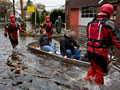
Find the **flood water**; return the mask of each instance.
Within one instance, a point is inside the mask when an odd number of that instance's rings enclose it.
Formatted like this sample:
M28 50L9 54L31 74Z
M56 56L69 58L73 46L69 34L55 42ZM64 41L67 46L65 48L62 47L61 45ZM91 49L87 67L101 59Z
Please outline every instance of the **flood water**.
M98 86L94 84L90 84L83 81L84 76L85 77L88 68L83 66L75 66L71 64L61 62L58 60L54 60L53 58L43 55L39 54L35 54L28 50L26 46L29 43L33 41L35 41L33 37L19 37L19 45L17 50L12 50L12 48L8 38L5 38L3 34L3 28L0 28L0 52L0 90L120 90L120 72L112 68L111 67L108 76L105 77L105 85L101 87Z

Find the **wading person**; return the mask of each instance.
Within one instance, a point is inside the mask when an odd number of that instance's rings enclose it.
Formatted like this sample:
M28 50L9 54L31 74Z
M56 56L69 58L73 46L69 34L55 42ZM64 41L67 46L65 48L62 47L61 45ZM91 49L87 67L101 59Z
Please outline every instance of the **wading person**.
M42 29L41 32L40 36L38 40L37 47L41 46L40 47L40 49L47 51L49 51L53 53L57 52L54 50L54 43L51 42L51 40L49 40L48 36L45 29Z
M12 45L13 49L16 49L16 47L18 44L18 32L17 34L18 29L22 32L24 32L20 26L18 25L20 24L15 23L15 16L14 15L10 15L10 21L5 27L5 29L4 36L7 37L7 33L8 34L10 41Z
M80 47L76 42L71 36L71 31L70 30L66 30L65 35L61 38L60 42L60 46L61 54L65 59L67 58L71 58L73 54L74 56L75 54L74 59L75 59L79 60L80 58L80 51L83 49L81 48ZM75 49L75 47L76 47L76 48Z
M89 67L87 75L84 79L84 80L89 82L89 81L93 80L95 84L99 85L103 85L104 83L104 76L106 76L108 72L108 69L107 69L109 61L108 56L108 48L109 50L110 46L115 45L120 51L120 42L117 40L120 40L120 32L117 26L111 21L110 20L111 15L112 15L114 10L112 5L110 4L103 4L105 5L101 6L100 11L94 19L89 23L88 22L87 31L87 36L88 40L87 47L88 54L88 58L90 62L90 69Z
M50 21L50 16L46 16L46 21L43 25L44 30L45 29L49 39L51 40L51 37L53 33L53 26L51 22Z
M58 18L55 22L54 27L55 28L57 33L60 34L61 33L61 29L62 23L61 16L58 16Z

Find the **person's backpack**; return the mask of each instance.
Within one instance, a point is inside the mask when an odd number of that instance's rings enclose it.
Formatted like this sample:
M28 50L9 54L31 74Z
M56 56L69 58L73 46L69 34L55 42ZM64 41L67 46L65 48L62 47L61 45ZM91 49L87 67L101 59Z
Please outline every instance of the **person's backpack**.
M92 21L92 22L88 24L87 31L88 42L88 46L97 47L101 47L102 42L104 37L104 28L105 30L104 25L106 20L104 19L100 20L98 20Z

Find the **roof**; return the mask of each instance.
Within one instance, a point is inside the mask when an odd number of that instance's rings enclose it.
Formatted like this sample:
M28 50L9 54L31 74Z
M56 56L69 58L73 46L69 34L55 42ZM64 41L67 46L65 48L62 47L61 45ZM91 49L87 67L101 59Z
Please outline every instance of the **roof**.
M69 4L71 9L73 8L77 8L89 6L98 5L98 2L101 0L69 0ZM120 1L118 0L103 0L103 3L114 3Z

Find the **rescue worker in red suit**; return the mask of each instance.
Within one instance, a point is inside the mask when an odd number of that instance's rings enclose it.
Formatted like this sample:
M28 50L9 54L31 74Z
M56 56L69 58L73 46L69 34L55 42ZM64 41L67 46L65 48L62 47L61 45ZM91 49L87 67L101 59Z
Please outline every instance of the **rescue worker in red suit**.
M50 21L50 16L46 16L46 21L43 26L44 30L45 29L49 39L51 40L51 36L53 33L53 26L51 22Z
M93 20L89 23L88 22L87 29L87 36L88 40L87 47L87 52L88 58L90 62L90 69L89 67L87 75L84 79L84 80L89 82L93 80L95 84L99 85L103 85L104 83L104 76L106 76L108 72L108 69L107 69L109 61L108 56L108 48L109 50L110 46L115 45L120 51L120 32L117 26L111 21L110 22L110 18L113 13L114 9L112 5L110 4L105 4L101 6L100 11Z
M7 33L8 34L10 41L12 45L13 49L17 47L16 46L18 45L18 35L17 31L18 29L22 32L24 32L20 26L16 23L15 22L15 16L14 15L10 15L10 21L5 27L5 29L4 36L7 37Z

